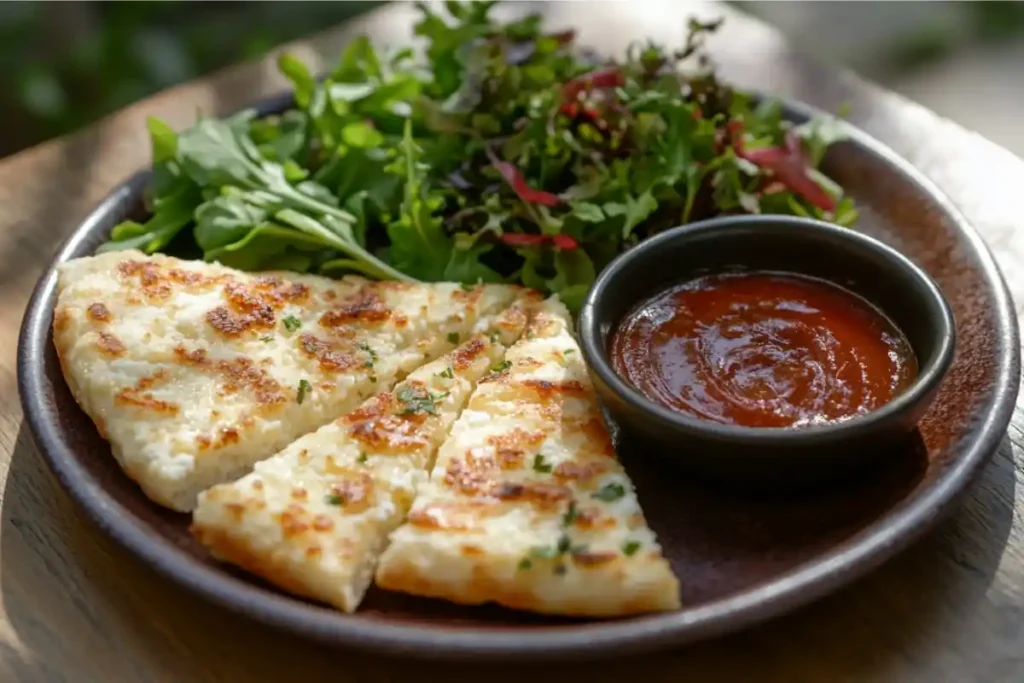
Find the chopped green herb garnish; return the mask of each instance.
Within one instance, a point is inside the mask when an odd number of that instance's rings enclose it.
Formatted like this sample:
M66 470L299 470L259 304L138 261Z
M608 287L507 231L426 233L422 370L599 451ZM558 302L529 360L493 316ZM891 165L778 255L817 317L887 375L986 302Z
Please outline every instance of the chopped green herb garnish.
M573 349L566 349L563 353L563 355L569 355L575 353L575 350Z
M371 348L368 344L364 343L360 343L358 347L369 355L371 361L375 362L379 360L378 355L375 350Z
M592 497L605 502L611 502L622 498L626 492L622 484L614 482L605 485L592 494Z
M357 462L360 464L364 464L368 461L368 456L365 452L361 452L357 458Z
M420 412L427 413L434 415L438 414L435 403L436 399L424 387L406 386L398 390L396 396L400 402L404 403L404 409L400 414L406 415Z
M495 330L488 332L489 339L492 344L498 342L500 338L500 332Z
M293 316L288 316L283 319L283 323L285 327L288 331L293 332L299 329L302 325L301 321L297 318Z
M375 383L379 380L378 379L376 375L370 375L369 377L369 381L373 383Z
M532 566L532 561L528 558L524 558L519 561L518 566L518 570L529 570Z
M572 525L578 516L577 506L575 500L571 500L566 512L563 516L562 521L563 526L568 527Z
M495 364L491 369L493 373L500 373L512 367L512 363L508 360L504 360L499 363Z
M297 392L297 403L302 404L306 397L312 390L312 385L305 379L301 379L299 382Z
M560 554L558 550L555 546L538 546L540 547L535 547L530 550L530 556L535 558L544 559L552 559L556 557Z
M260 338L261 341L266 343L267 342L273 341L274 338L273 335L265 335Z
M557 546L557 550L559 554L563 554L569 550L571 546L571 541L568 535L564 534L559 538Z
M450 379L454 378L454 373L453 368L449 366L443 371L437 374L438 376L443 378Z
M341 495L335 494L329 494L325 497L325 501L327 504L340 506L344 505L344 499Z
M552 465L546 462L544 457L541 453L534 456L533 467L534 471L541 473L550 473L552 470Z
M639 549L641 547L641 543L636 541L629 541L624 543L622 547L622 552L627 556L631 556L635 554Z
M447 341L452 344L458 344L460 339L460 334L456 332L452 332L447 335Z

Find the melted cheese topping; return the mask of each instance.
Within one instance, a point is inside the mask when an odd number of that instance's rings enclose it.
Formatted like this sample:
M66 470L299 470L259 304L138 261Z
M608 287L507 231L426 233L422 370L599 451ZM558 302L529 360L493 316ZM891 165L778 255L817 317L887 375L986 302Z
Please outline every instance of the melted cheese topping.
M506 368L483 379L440 450L430 478L421 484L406 524L395 530L378 566L376 581L383 588L470 604L494 602L511 607L548 613L587 616L609 616L679 608L679 585L643 516L631 482L617 460L564 306L549 300L533 320L523 339L506 354Z
M219 559L235 564L293 593L324 601L350 613L356 608L372 579L374 568L389 533L401 523L438 447L465 404L477 380L502 358L506 347L480 335L449 354L416 370L392 392L378 394L353 412L296 441L278 455L256 464L253 472L235 483L216 487L200 495L191 531ZM511 344L523 329L526 317L516 310L503 318L499 336Z
M60 268L53 336L66 380L78 402L107 440L123 469L154 501L179 511L191 510L200 491L240 476L290 442L350 410L371 394L389 387L413 369L447 351L476 330L488 328L522 291L508 286L477 286L467 291L452 283L420 284L370 281L353 276L337 281L311 276L251 275L216 265L131 252L117 252L71 261Z

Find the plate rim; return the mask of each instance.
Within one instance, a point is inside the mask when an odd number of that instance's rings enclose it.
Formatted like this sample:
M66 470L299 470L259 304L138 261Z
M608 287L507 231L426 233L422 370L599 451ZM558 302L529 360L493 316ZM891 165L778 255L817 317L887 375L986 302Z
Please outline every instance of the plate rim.
M120 515L121 506L79 465L72 449L64 446L46 405L47 379L41 359L47 345L56 291L56 266L68 260L92 234L105 214L142 189L150 176L148 168L135 172L106 195L66 238L36 284L22 320L17 349L18 388L23 411L36 446L63 487L105 534L164 576L220 606L261 623L330 645L428 659L577 659L635 654L694 642L751 626L804 606L870 572L933 527L965 491L999 447L1014 412L1020 377L1020 352L1018 324L1012 298L994 256L977 231L938 186L882 142L852 124L844 123L851 141L892 166L945 211L974 252L978 269L994 294L997 361L995 390L976 431L978 436L962 449L962 455L917 499L897 507L858 532L845 547L827 552L771 582L694 608L615 621L595 621L567 626L500 627L480 629L473 624L436 629L427 624L392 624L385 621L360 620L233 577L218 568L196 563L164 537L147 535L132 515ZM291 100L290 92L265 98L245 107L266 114L282 108ZM793 98L776 97L790 114L803 118L825 112Z

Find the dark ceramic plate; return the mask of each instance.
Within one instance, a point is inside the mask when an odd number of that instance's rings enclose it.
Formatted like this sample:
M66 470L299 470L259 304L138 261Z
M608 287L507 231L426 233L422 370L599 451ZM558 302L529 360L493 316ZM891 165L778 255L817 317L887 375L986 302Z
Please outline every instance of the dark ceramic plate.
M25 413L39 448L64 486L107 533L167 576L229 608L260 621L332 644L429 657L501 657L521 659L609 655L681 644L730 631L780 614L823 596L879 565L932 525L985 464L1005 432L1016 397L1019 369L1017 330L1011 301L994 261L976 233L934 187L905 162L864 134L853 131L852 139L830 150L825 170L854 196L863 212L859 227L911 257L941 285L955 313L958 347L954 364L912 447L895 453L867 478L804 498L754 498L697 487L661 470L657 461L619 442L620 454L636 482L643 507L682 583L682 611L603 622L546 619L495 608L468 608L371 590L358 614L348 616L292 597L212 561L187 533L188 518L156 507L121 473L89 419L78 409L63 381L50 334L56 277L51 268L41 278L25 316L18 349L19 386ZM59 252L54 264L92 253L116 222L140 215L144 172L122 184L82 223ZM280 108L286 101L279 99L259 107L265 112ZM789 112L796 119L806 110L795 108Z

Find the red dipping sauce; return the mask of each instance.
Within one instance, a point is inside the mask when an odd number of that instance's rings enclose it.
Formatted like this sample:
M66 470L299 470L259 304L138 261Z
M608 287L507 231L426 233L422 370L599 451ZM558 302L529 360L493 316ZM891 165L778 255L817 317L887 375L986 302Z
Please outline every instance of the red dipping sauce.
M810 277L770 272L749 272L703 276L673 288L639 305L621 322L612 339L612 362L617 371L648 398L668 407L708 421L750 427L795 427L835 422L875 410L891 400L912 382L918 373L917 361L907 339L885 315L860 297L832 283Z

